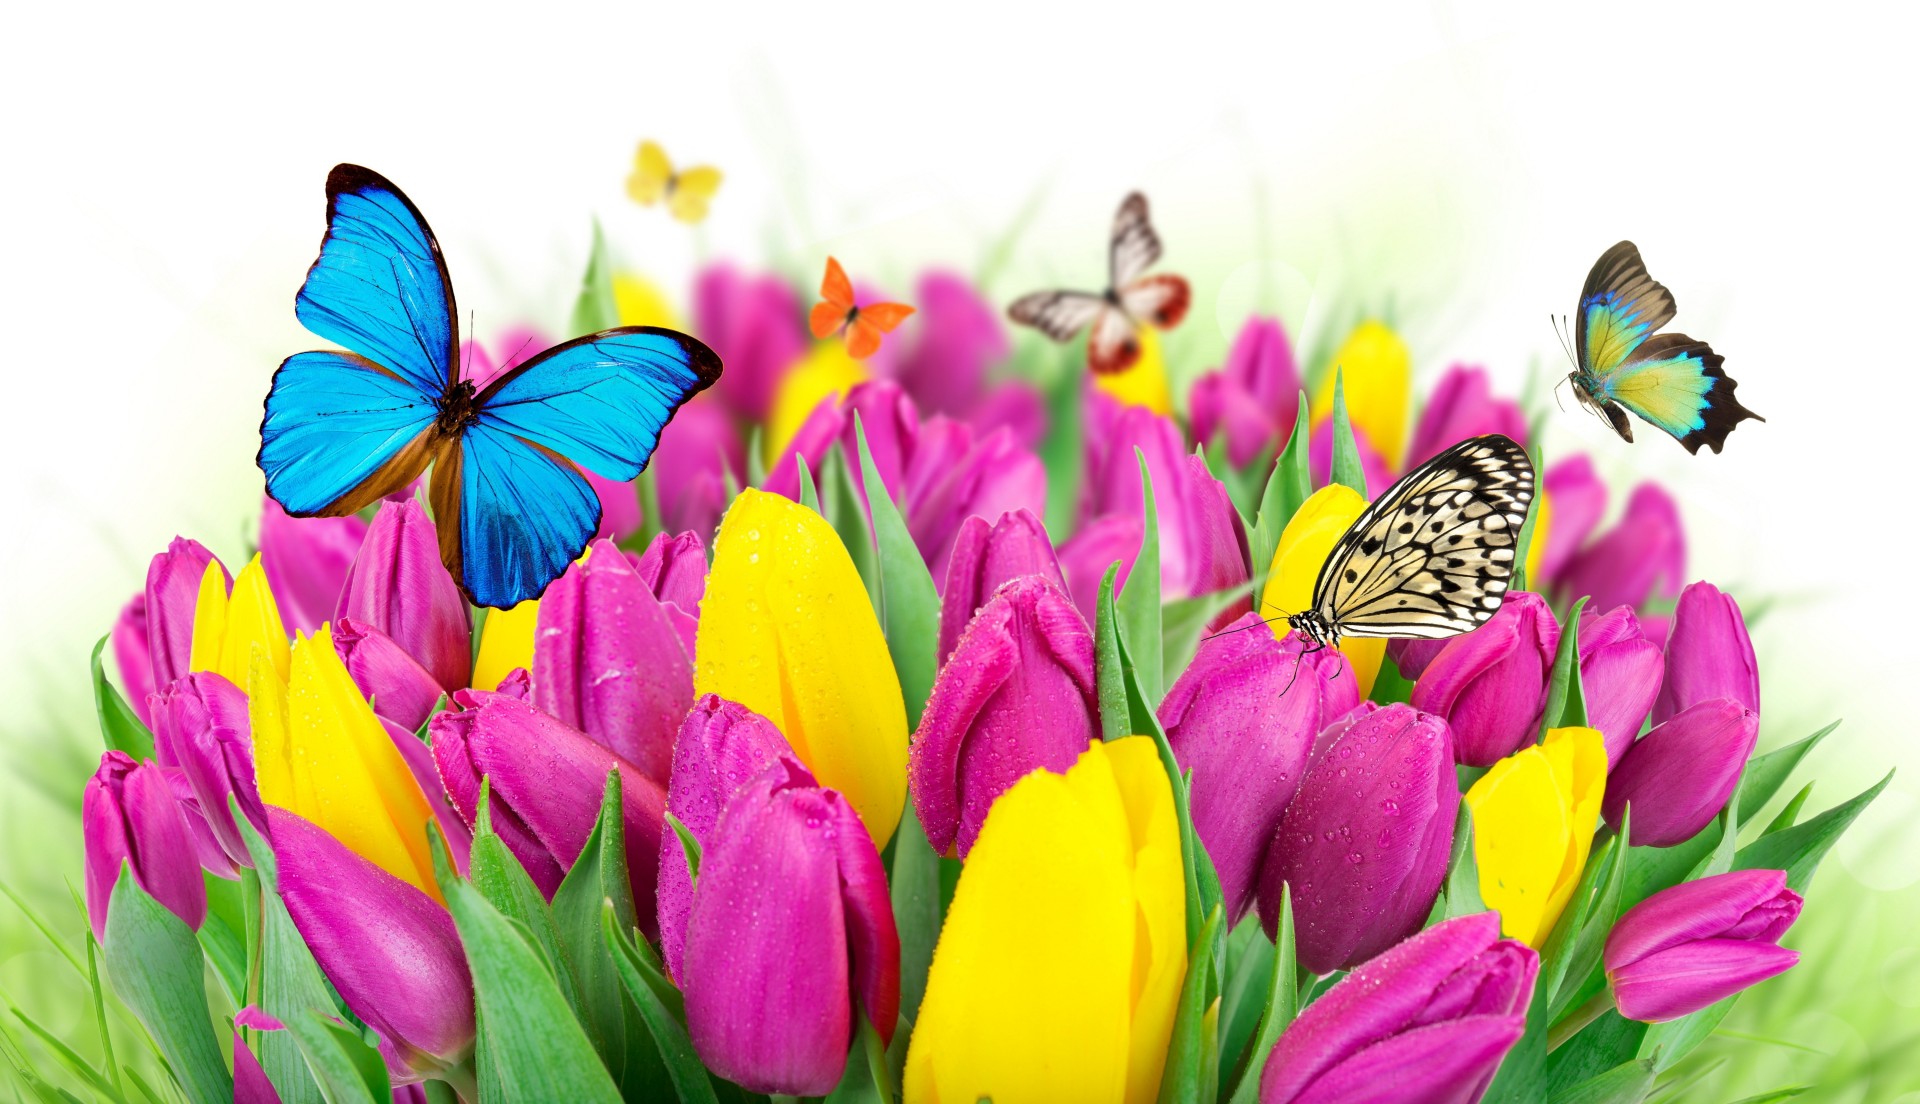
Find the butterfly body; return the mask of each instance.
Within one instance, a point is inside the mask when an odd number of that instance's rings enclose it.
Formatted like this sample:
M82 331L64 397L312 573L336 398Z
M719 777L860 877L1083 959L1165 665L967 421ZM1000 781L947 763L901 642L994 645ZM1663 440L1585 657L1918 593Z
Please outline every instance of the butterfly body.
M1535 474L1531 460L1519 445L1503 435L1491 434L1459 442L1407 474L1367 507L1334 546L1316 579L1311 608L1288 617L1289 626L1320 646L1335 646L1345 637L1441 638L1473 630L1499 610L1520 556L1518 538L1535 491Z
M436 240L413 203L376 172L344 164L329 174L328 234L296 300L296 314L308 329L351 350L304 352L287 358L275 373L265 405L258 459L270 495L292 516L342 516L401 490L431 467L429 491L444 564L475 603L504 608L536 595L583 551L600 524L600 501L580 469L622 482L638 477L650 458L660 433L679 405L719 377L720 361L705 345L681 333L648 327L616 328L562 343L502 373L481 389L461 372L454 294Z
M915 308L901 303L881 302L862 305L856 304L851 281L835 258L828 256L820 292L823 299L810 309L809 328L815 338L823 339L843 334L847 354L855 359L864 359L878 350L884 334L889 333L914 312Z
M1623 240L1604 253L1588 275L1575 321L1576 368L1567 378L1579 402L1606 422L1624 441L1633 441L1627 410L1666 432L1694 454L1704 444L1718 454L1728 433L1743 419L1765 420L1740 404L1733 394L1737 384L1722 372L1723 358L1706 343L1678 333L1657 333L1677 312L1671 292L1649 276L1634 244Z
M1089 368L1098 374L1122 373L1138 361L1140 354L1139 330L1146 325L1165 330L1175 328L1184 317L1192 297L1187 280L1172 274L1145 275L1145 271L1161 257L1162 245L1150 222L1146 197L1137 192L1126 197L1116 214L1110 238L1108 286L1100 294L1066 290L1036 292L1022 297L1009 306L1009 316L1015 322L1037 328L1055 341L1066 342L1091 326L1088 350Z

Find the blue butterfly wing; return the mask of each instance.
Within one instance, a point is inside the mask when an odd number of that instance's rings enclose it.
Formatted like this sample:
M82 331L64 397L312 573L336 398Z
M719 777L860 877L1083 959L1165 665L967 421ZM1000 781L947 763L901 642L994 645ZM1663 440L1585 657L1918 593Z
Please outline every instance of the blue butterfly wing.
M661 430L681 404L720 377L720 360L706 345L682 333L650 327L626 327L590 335L556 346L495 381L477 398L481 424L540 445L605 478L618 481L632 480L642 473L657 444Z
M674 331L635 327L602 332L559 345L500 378L477 397L478 416L436 465L432 491L444 559L475 603L504 609L539 594L580 555L600 525L599 499L578 469L583 467L613 480L632 480L646 467L665 424L680 405L718 378L721 362L703 343Z
M1660 334L1639 345L1608 378L1595 398L1614 401L1674 437L1693 454L1704 444L1718 454L1728 433L1743 419L1765 420L1742 406L1733 394L1737 384L1720 370L1724 359L1705 343L1681 334Z
M380 364L425 393L438 395L457 377L457 316L452 288L436 239L419 211L406 196L379 174L356 165L337 165L328 177L328 232L296 300L296 315L309 331Z
M268 493L292 516L349 514L400 488L419 475L431 457L436 406L417 386L364 358L337 352L304 352L288 358L276 372L265 405L258 462L265 475Z
M1583 289L1576 319L1576 344L1582 373L1600 380L1619 367L1636 348L1675 316L1675 303L1670 291L1649 276L1634 243L1624 240L1606 251L1593 267Z
M435 465L431 493L443 560L475 604L505 609L537 596L581 554L599 526L601 507L597 495L570 460L496 427L478 424L468 427L457 448L448 449Z

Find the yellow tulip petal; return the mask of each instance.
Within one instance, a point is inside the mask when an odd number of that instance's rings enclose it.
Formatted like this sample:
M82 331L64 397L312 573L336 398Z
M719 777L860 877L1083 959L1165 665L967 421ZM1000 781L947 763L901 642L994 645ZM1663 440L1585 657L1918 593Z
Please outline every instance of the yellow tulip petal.
M216 559L210 559L203 574L197 595L190 643L189 672L217 671L226 634L228 610L228 589L221 564ZM244 681L236 681L236 685L243 685Z
M1095 741L1064 776L1036 770L996 800L964 868L936 950L928 987L910 1044L903 1080L907 1104L966 1104L990 1096L997 1104L1114 1099L1143 1104L1155 1098L1185 965L1183 888L1171 791L1150 740L1138 737L1106 744Z
M1350 421L1396 471L1404 459L1407 442L1411 383L1411 356L1397 333L1381 321L1367 320L1358 325L1328 362L1310 404L1315 424L1330 418L1336 373L1340 378Z
M637 274L629 273L617 273L612 277L611 286L616 315L621 326L649 326L680 330L684 329L670 299L661 288Z
M763 462L772 465L796 435L810 413L829 395L843 397L855 385L870 377L863 363L847 355L842 340L834 338L816 344L813 350L786 373L779 383L763 437ZM820 458L809 457L809 464L816 464Z
M254 646L261 647L281 681L286 680L290 645L260 557L257 553L234 579L230 594L227 589L220 564L211 560L203 574L197 598L188 670L217 672L237 686L246 685Z
M1550 497L1542 483L1537 485L1534 525L1524 563L1525 572L1529 585L1537 589L1540 585L1539 570L1546 544L1546 537L1551 521L1552 514Z
M475 689L494 690L516 668L532 669L538 616L539 600L534 597L505 610L488 610L483 623L472 678L472 684Z
M1158 332L1148 326L1139 329L1140 356L1137 362L1124 372L1108 374L1092 373L1093 385L1126 406L1143 406L1162 416L1172 416L1172 394Z
M1549 900L1545 928L1548 934L1577 887L1589 857L1593 835L1599 820L1607 769L1607 757L1603 736L1598 730L1587 727L1550 728L1542 747L1553 762L1557 784L1567 796L1570 845Z
M324 626L312 637L299 640L292 648L291 671L283 700L266 686L268 666L259 650L249 678L249 691L259 691L259 706L250 699L257 781L262 801L302 816L369 861L440 900L433 874L425 829L431 814L427 800L389 735L351 679L334 650L329 629Z
M1313 493L1290 520L1280 536L1262 597L1261 617L1300 613L1312 607L1314 586L1320 570L1338 540L1366 508L1367 500L1354 490L1341 484L1332 484ZM1375 638L1345 639L1339 647L1352 666L1361 697L1369 695L1384 657L1386 640Z
M856 809L878 847L885 845L898 823L906 797L907 725L897 674L863 583L836 532L818 514L779 496L748 488L734 501L719 527L696 639L695 694L716 693L772 720L821 784L840 791Z
M1577 885L1588 857L1604 790L1606 755L1601 734L1590 728L1551 729L1544 744L1527 747L1494 765L1464 796L1473 820L1475 853L1483 901L1501 913L1503 933L1539 948L1544 944Z

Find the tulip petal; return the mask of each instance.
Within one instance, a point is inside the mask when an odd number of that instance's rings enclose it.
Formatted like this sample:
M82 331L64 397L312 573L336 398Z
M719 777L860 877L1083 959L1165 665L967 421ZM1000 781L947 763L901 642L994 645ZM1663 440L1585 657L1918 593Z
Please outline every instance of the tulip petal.
M1610 973L1616 1004L1623 1018L1648 1022L1661 1022L1682 1017L1788 970L1798 962L1798 952L1771 943L1728 939L1705 939L1648 956Z

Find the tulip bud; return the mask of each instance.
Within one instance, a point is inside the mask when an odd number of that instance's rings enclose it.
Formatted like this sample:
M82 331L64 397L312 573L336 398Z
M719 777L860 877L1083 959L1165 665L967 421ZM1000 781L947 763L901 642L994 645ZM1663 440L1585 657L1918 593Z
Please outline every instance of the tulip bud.
M534 665L535 635L538 622L539 598L530 598L504 610L490 610L485 615L473 665L473 688L484 690L504 689L504 683L517 671L521 680L527 682L526 672Z
M1133 737L1091 743L1064 775L1036 770L996 800L963 869L939 937L902 1075L904 1101L1115 1101L1150 1104L1159 1086L1188 957L1178 823L1169 779L1150 738Z
M1605 739L1610 770L1617 765L1640 732L1640 728L1659 691L1663 661L1661 646L1643 637L1639 622L1630 608L1621 605L1601 616L1582 617L1578 638L1580 674L1589 724L1600 731Z
M1350 668L1337 650L1319 649L1303 658L1303 641L1295 634L1276 641L1271 627L1247 613L1222 634L1203 640L1192 662L1176 680L1157 711L1181 770L1192 772L1190 802L1195 828L1219 875L1229 926L1252 908L1262 856L1303 777L1316 734L1327 722L1350 711L1358 701Z
M736 499L721 524L701 609L695 666L695 690L737 702L770 720L822 784L839 792L859 811L877 845L883 845L897 826L905 799L907 714L889 651L861 580L836 532L816 513L781 497L749 489Z
M1638 846L1673 846L1691 838L1710 823L1732 796L1758 735L1758 714L1733 699L1718 698L1698 703L1656 726L1627 750L1608 780L1605 807L1606 820L1617 829L1627 806L1631 805L1631 843Z
M919 277L915 294L917 335L897 359L893 376L902 382L919 405L933 412L959 415L971 412L979 401L988 370L1006 359L1010 346L997 308L975 290L970 280L956 273L934 270Z
M1590 727L1552 728L1542 744L1528 746L1497 763L1469 789L1465 799L1472 817L1474 850L1483 902L1500 913L1503 932L1536 948L1543 947L1576 888L1586 864L1607 783L1604 742L1599 733Z
M1595 473L1589 460L1583 454L1565 458L1548 468L1542 481L1542 496L1553 503L1551 516L1538 521L1544 531L1538 574L1540 579L1556 581L1594 530L1606 509L1607 488Z
M342 587L335 617L359 621L382 631L408 653L448 693L467 686L472 669L471 628L467 603L441 561L435 526L417 500L383 501Z
M1096 619L1099 589L1107 569L1117 562L1120 566L1114 585L1116 594L1124 591L1142 540L1141 516L1136 512L1113 514L1096 518L1083 525L1059 548L1058 561L1076 608L1090 625Z
M938 661L944 664L975 613L1002 584L1022 575L1038 575L1066 594L1066 583L1042 522L1029 511L1022 509L1000 515L993 523L975 514L964 521L955 542L943 588Z
M1590 596L1590 607L1607 610L1620 604L1638 608L1657 595L1670 597L1677 592L1685 568L1685 538L1676 503L1657 484L1643 483L1634 490L1623 515L1612 529L1575 556L1558 579L1562 592L1574 596ZM1548 495L1556 493L1549 483Z
M823 1097L839 1082L854 1035L854 1014L866 1016L885 1044L891 1039L899 1011L900 949L884 867L859 817L837 792L819 787L798 760L784 754L729 799L704 851L687 924L682 972L689 1037L710 1070L750 1091Z
M110 633L110 642L115 661L128 702L143 722L152 728L154 723L147 698L157 690L153 677L145 593L137 592L124 605Z
M293 518L270 496L263 503L259 543L262 560L287 626L295 631L310 633L333 617L345 580L369 527L358 516Z
M750 421L763 421L770 410L777 382L807 348L802 306L787 283L775 275L749 275L722 263L704 268L694 283L694 328L726 364L726 371L713 390L741 417Z
M1393 483L1393 468L1356 423L1352 428L1353 440L1361 469L1361 474L1369 494L1378 494ZM1333 426L1330 418L1318 422L1309 439L1309 469L1312 481L1317 487L1330 484L1333 450Z
M1359 966L1306 1008L1284 1032L1267 1058L1260 1084L1260 1104L1327 1104L1364 1099L1410 1104L1473 1104L1482 1097L1506 1053L1522 1036L1539 965L1538 955L1524 944L1501 938L1497 916L1486 913L1445 920Z
M1193 437L1204 445L1224 436L1230 461L1236 467L1245 467L1278 442L1284 430L1294 425L1301 383L1294 355L1278 319L1250 317L1237 335L1222 369L1202 376L1190 390L1189 411Z
M149 563L144 593L143 612L152 690L162 690L189 672L195 611L202 582L210 564L218 563L211 553L197 542L176 536L165 553L156 554ZM232 588L232 582L223 565L219 567L221 594ZM129 657L118 654L125 674ZM131 690L134 677L127 675Z
M1559 630L1545 601L1532 592L1512 592L1493 617L1474 630L1452 638L1445 648L1427 665L1411 692L1410 703L1447 719L1461 764L1486 767L1536 739L1545 705L1548 681L1558 644Z
M378 715L414 732L426 721L445 692L429 672L388 635L372 625L350 618L342 618L333 628L332 637L336 651L357 688L363 693Z
M177 764L222 852L234 864L251 867L252 861L229 807L228 796L236 798L244 816L264 835L266 828L265 812L256 788L247 695L223 677L210 671L185 676L154 698L156 713L164 715L169 749L168 760Z
M696 646L699 605L705 590L705 578L708 565L705 546L696 532L684 531L670 538L664 533L657 534L640 556L629 556L642 580L660 602L680 639L685 656L692 657ZM715 509L708 528L717 523L721 509Z
M135 881L148 894L196 931L205 918L207 903L201 868L186 819L160 766L150 761L138 763L120 751L107 751L84 791L82 811L86 874L86 900L94 937L104 944L110 898L123 864L130 864Z
M1187 452L1180 429L1172 420L1137 405L1108 415L1112 424L1104 439L1105 448L1090 455L1089 480L1091 513L1096 517L1119 514L1139 517L1144 505L1138 454L1144 458L1153 483L1160 544L1162 592L1169 598L1189 597L1239 585L1248 579L1246 540L1228 495L1200 458Z
M1353 430L1377 448L1385 470L1399 467L1405 453L1410 404L1411 360L1408 349L1396 332L1382 321L1369 319L1358 324L1325 365L1311 403L1315 424L1330 421L1336 378L1342 387ZM1376 489L1369 476L1369 488L1376 493L1386 485L1384 481Z
M282 681L288 676L289 642L260 557L257 553L233 580L230 591L225 584L225 569L215 561L209 562L202 575L194 609L188 671L214 671L238 685L247 681L255 648L260 650Z
M936 852L967 855L994 800L1021 777L1036 769L1065 771L1099 733L1092 635L1064 593L1037 576L1023 576L1003 585L973 619L938 676L910 748L909 775L917 813Z
M1798 953L1777 943L1800 915L1802 896L1787 888L1785 871L1753 869L1736 871L1685 882L1648 897L1621 916L1607 938L1602 957L1619 1015L1631 1020L1659 1022L1686 1016L1791 968L1798 960Z
M670 775L674 732L693 701L692 668L668 613L628 559L609 541L594 542L585 561L573 564L541 596L532 677L533 701L536 706L588 735L659 783Z
M1385 655L1395 663L1399 675L1408 680L1417 680L1424 672L1426 668L1450 642L1452 638L1423 639L1411 638L1391 638L1388 643Z
M489 781L492 827L550 900L588 840L597 821L608 772L619 770L630 879L640 926L651 938L656 934L654 898L666 797L658 783L587 736L521 700L485 691L462 691L453 697L460 709L442 712L429 723L433 757L452 805L469 826L476 824L481 781Z
M1685 587L1674 610L1672 631L1667 642L1665 672L1659 697L1654 702L1652 716L1656 725L1697 704L1716 698L1728 698L1756 712L1760 709L1760 686L1755 653L1737 602L1708 582L1696 582Z
M472 984L456 929L446 909L419 889L383 871L310 822L281 808L269 808L268 815L278 871L278 891L294 924L319 966L352 1013L380 1036L379 1049L396 1081L414 1081L463 1060L474 1042L476 1027Z
M1418 930L1439 893L1449 859L1459 795L1451 736L1443 719L1394 703L1356 721L1312 763L1282 816L1260 874L1260 919L1270 935L1276 931L1282 887L1291 886L1300 962L1318 975L1358 965Z
M937 414L923 421L903 478L906 521L917 546L935 578L944 578L952 545L964 518L975 515L992 518L1022 508L1039 515L1045 513L1047 480L1044 466L1033 452L1016 444L1010 428L1003 426L977 431L967 424Z
M1516 403L1494 397L1488 374L1481 368L1456 364L1449 368L1432 390L1422 411L1404 465L1410 469L1457 443L1480 435L1501 433L1524 446L1528 439L1526 418Z
M693 531L698 534L711 534L723 513L729 497L727 489L729 478L736 486L743 482L746 469L743 442L721 400L705 392L684 404L674 417L675 432L662 435L650 463L663 528L669 532ZM726 376L730 377L736 363L728 360Z
M1336 484L1323 487L1310 496L1285 525L1275 550L1259 609L1263 616L1299 613L1311 607L1317 575L1338 541L1367 507L1367 501L1351 488ZM1338 647L1352 665L1360 697L1369 695L1384 656L1386 640L1377 638L1348 638Z
M667 791L667 808L703 846L708 842L725 806L735 791L789 750L783 735L766 719L740 705L708 693L697 701L681 726L674 743L672 776ZM673 978L683 978L682 959L693 888L683 847L676 833L662 833L657 896L662 956Z

